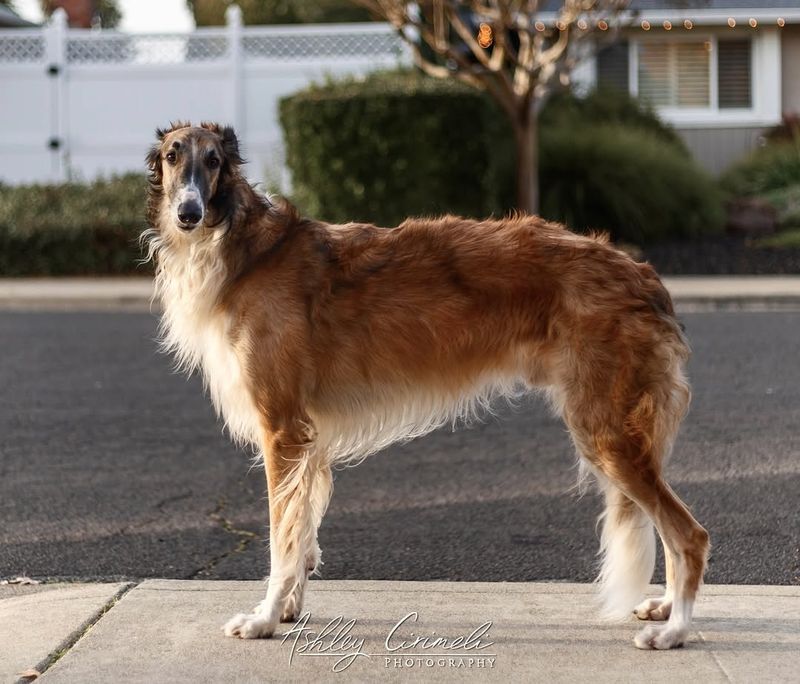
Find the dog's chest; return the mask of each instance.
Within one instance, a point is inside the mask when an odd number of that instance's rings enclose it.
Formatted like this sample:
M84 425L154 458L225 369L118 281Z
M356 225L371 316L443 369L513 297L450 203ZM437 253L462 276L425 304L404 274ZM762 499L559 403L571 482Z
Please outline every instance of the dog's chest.
M164 346L175 354L180 365L188 370L199 369L216 410L223 419L234 440L241 443L248 443L258 446L260 442L260 419L253 400L244 364L243 344L238 344L231 338L229 317L223 312L203 307L201 297L176 297L171 299L168 295L164 300Z
M242 360L242 355L232 343L228 335L227 326L225 320L215 320L203 331L201 346L202 359L201 364L204 379L214 405L218 412L223 418L227 427L235 441L258 445L260 439L259 430L259 417L254 404Z

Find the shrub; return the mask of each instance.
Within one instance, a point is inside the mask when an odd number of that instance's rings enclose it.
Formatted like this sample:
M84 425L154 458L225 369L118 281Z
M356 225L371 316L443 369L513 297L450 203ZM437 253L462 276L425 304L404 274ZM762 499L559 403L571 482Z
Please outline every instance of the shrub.
M615 124L631 129L649 132L658 139L675 147L688 157L690 155L685 145L674 129L660 120L652 108L621 91L606 88L593 91L582 97L565 90L553 94L541 112L539 120L541 130L545 132L553 128L566 126L580 128L587 125L606 124Z
M734 195L760 195L785 188L800 182L800 139L793 141L775 142L755 151L743 160L730 168L721 179L721 184L724 189Z
M547 218L563 222L575 230L600 229L609 231L614 239L642 244L670 238L689 238L720 230L723 219L721 196L713 181L676 146L647 130L631 130L618 125L594 125L579 127L555 127L542 136L540 154L541 214Z
M770 203L777 210L778 220L778 227L782 230L794 228L800 228L800 178L795 184L767 192L762 195L763 199Z
M494 126L490 119L494 111L481 93L454 82L441 82L409 72L375 73L362 82L353 80L316 86L280 101L280 113L287 149L287 164L293 175L293 198L306 213L331 221L369 220L382 225L393 225L410 215L452 213L479 216L490 213L496 201L489 179L493 177L493 159L485 131Z
M0 274L9 276L47 275L123 274L148 271L137 264L141 254L136 241L144 226L145 179L139 174L130 174L107 180L99 180L89 184L71 183L60 185L0 186Z

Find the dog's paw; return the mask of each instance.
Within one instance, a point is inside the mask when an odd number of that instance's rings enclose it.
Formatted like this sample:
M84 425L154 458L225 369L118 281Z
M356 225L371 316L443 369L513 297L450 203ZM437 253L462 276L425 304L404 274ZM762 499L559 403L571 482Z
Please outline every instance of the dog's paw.
M252 614L237 614L224 625L223 631L226 636L244 639L271 638L277 625L262 614L254 613Z
M634 643L637 648L647 650L664 650L681 647L685 644L688 631L684 628L671 627L668 625L649 625L638 633L635 638Z
M658 599L647 599L638 605L633 611L637 618L641 620L649 620L660 621L667 620L670 616L672 605L672 601L664 598Z

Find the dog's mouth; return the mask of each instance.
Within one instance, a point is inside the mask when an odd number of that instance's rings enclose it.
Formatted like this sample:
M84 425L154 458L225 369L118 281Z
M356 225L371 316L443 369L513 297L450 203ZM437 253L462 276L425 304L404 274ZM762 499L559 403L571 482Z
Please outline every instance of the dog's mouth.
M189 233L196 229L200 227L200 222L196 223L184 222L178 219L175 223L178 228L183 232Z

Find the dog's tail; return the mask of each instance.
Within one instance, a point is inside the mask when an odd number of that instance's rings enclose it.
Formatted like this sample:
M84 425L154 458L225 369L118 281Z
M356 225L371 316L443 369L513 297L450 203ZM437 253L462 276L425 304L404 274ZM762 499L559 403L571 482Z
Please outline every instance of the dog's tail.
M653 523L648 516L639 506L610 483L605 483L606 508L599 518L602 525L601 544L602 566L597 580L600 586L601 614L605 619L618 620L628 617L642 598L654 572L656 547Z

